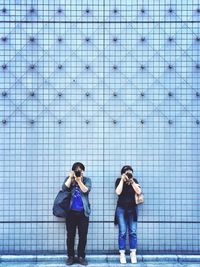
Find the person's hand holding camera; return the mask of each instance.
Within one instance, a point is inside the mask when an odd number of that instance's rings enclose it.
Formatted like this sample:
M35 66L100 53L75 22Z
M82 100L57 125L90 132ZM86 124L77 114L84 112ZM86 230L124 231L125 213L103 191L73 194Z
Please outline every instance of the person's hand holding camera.
M134 181L134 177L133 177L132 173L128 173L126 174L128 178L128 184L131 185L136 193L139 194L141 193L141 189L139 185Z
M125 182L126 182L128 178L127 177L125 174L122 174L121 177L122 181Z
M79 170L78 170L74 172L75 176L75 180L77 183L81 181L82 177L82 172Z
M69 174L69 179L72 179L74 176L74 171L70 171Z
M128 173L126 174L127 180L125 181L127 181L129 185L133 185L135 183L133 177L132 173Z
M83 193L87 193L88 191L88 189L83 182L83 171L81 170L75 170L74 172L75 176L75 180L77 183L79 187Z
M130 180L129 178L129 181L131 185L135 183L132 177Z
M73 183L74 175L74 171L70 171L68 177L67 181L65 183L66 187L69 188L70 188L71 184Z

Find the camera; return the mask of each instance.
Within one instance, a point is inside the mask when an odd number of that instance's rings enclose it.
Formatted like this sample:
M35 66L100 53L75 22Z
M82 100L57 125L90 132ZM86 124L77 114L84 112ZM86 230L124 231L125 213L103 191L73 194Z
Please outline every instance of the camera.
M80 177L81 175L81 171L79 170L75 171L74 172L76 177Z
M126 175L129 179L133 178L133 177L132 173L127 173Z

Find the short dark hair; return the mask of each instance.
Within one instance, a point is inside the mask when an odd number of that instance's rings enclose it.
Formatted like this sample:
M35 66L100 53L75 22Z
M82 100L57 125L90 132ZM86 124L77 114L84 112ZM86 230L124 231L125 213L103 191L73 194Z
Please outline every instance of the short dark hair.
M76 167L80 167L81 169L81 170L85 171L85 166L80 162L75 162L72 167L73 172L74 171L78 168Z
M125 173L127 170L131 170L133 173L133 169L130 165L126 165L122 167L121 171L121 175Z

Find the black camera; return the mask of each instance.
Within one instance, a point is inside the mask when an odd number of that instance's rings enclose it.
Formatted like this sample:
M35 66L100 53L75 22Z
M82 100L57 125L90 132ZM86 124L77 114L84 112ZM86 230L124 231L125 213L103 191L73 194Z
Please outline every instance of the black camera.
M74 172L76 177L81 177L81 171L79 170L75 171Z
M126 175L129 179L133 178L133 177L132 173L127 173Z

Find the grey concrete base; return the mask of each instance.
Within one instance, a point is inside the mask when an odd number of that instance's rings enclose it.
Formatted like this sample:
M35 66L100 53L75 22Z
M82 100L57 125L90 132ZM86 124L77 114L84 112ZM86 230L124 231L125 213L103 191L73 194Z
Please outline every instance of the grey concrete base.
M192 267L200 267L200 255L137 255L138 264L131 264L129 255L127 255L127 264L119 264L119 255L87 255L88 265L91 267L98 267L96 266L105 267L125 266L127 267L131 266L146 267L187 267L185 266ZM3 267L35 267L63 267L67 265L65 265L66 255L0 255L0 266ZM73 264L73 266L81 266L78 264Z

